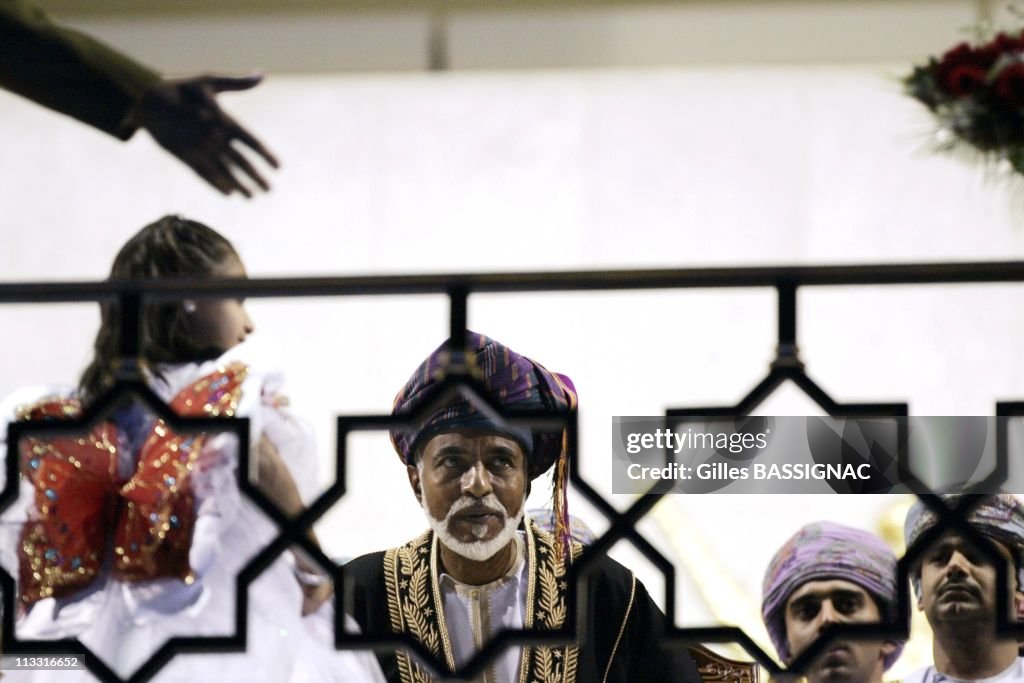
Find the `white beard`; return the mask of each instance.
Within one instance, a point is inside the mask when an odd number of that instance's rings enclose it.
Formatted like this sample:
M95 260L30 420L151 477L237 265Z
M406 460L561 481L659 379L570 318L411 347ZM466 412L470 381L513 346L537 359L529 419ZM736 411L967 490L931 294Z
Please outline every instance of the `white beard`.
M513 541L517 529L525 513L525 496L519 511L514 517L509 515L506 509L492 492L478 501L465 496L460 498L451 506L444 519L436 519L427 508L425 497L420 500L431 528L437 536L440 542L450 550L460 556L478 562L490 559ZM480 540L465 543L455 538L447 528L453 516L463 509L481 503L503 517L503 527L495 537L489 540ZM482 524L472 527L472 534L480 539L487 533L487 526Z

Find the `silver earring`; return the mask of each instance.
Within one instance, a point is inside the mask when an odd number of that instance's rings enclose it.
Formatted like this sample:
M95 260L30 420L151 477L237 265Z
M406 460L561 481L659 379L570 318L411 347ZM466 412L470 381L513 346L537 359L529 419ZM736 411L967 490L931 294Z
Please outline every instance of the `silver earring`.
M191 314L195 313L196 309L196 305L194 301L190 300L184 300L182 304L184 310L186 314Z

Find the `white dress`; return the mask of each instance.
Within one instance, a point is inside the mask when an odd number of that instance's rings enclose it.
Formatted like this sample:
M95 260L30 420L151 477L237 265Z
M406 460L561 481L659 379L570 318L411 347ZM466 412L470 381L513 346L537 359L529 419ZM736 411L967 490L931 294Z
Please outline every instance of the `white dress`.
M193 470L191 482L197 511L188 561L195 579L189 583L173 578L136 582L119 581L105 566L93 583L70 599L42 599L17 623L18 638L47 639L77 637L122 677L129 676L172 636L225 636L235 631L236 576L251 558L274 539L277 528L255 505L241 494L237 484L238 448L235 434L220 434L207 436L199 459L204 465ZM248 594L248 637L246 653L177 655L157 674L155 681L279 682L303 679L301 660L311 657L311 638L301 614L302 592L293 570L293 559L286 550L250 586ZM280 399L281 376L256 373L250 367L242 384L235 415L250 419L250 442L253 447L263 435L275 445L307 504L316 494L317 456L310 428L285 410ZM155 393L168 402L191 384L238 360L238 347L215 361L159 367L159 376L150 382ZM33 508L33 485L23 480L19 501L0 518L0 560L11 574L17 573L18 533ZM69 396L67 389L37 388L18 392L0 404L4 423L0 432L0 448L6 449L6 426L18 406L49 396ZM347 671L345 681L382 681L376 660L369 654L352 654L333 661ZM88 672L55 672L47 671L10 680L92 680ZM125 447L119 450L119 469L132 472L137 456Z

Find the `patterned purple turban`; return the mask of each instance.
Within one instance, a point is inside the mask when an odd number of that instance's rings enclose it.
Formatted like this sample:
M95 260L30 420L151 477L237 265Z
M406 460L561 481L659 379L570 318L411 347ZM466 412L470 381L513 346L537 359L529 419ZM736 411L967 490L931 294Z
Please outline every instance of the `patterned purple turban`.
M805 525L776 553L767 569L763 584L762 616L775 648L784 662L792 660L785 629L785 607L790 596L804 584L810 581L841 580L852 582L867 591L875 600L884 619L890 620L895 617L897 559L891 549L878 537L865 531L825 521ZM897 649L884 660L886 670L898 659L904 644L899 642Z
M1019 498L1010 493L987 494L966 516L967 523L981 534L1004 545L1012 554L1017 565L1018 586L1024 586L1024 519L1024 505ZM904 537L908 548L912 547L922 535L936 523L937 517L921 500L917 500L908 512L904 527ZM955 504L964 504L970 494L945 494L940 496L942 502L951 507ZM920 591L919 584L915 582L915 594Z
M555 531L562 553L567 552L571 538L567 501L568 469L564 430L518 428L491 418L459 393L442 405L435 405L433 414L422 415L414 430L390 432L392 443L403 462L412 465L417 449L438 433L460 429L473 429L504 434L518 441L527 455L527 473L532 481L558 462L553 481L552 505ZM485 400L506 411L535 411L552 415L565 415L577 409L577 396L573 383L567 376L551 372L538 363L481 334L467 332L465 345L467 369L482 386ZM428 408L444 394L442 384L448 373L453 349L450 339L436 349L416 370L395 399L392 414L396 416L409 416Z
M552 415L565 414L576 408L577 396L571 380L566 376L551 372L538 363L483 335L469 332L466 339L467 363L471 372L484 388L486 399L496 406L508 410L546 411ZM529 475L532 479L547 471L563 452L563 435L561 430L529 430L495 422L462 396L457 394L446 406L423 418L414 431L391 431L391 441L405 464L412 464L416 450L437 434L456 429L476 429L506 434L520 442L527 454ZM446 377L450 360L450 342L445 342L420 365L394 400L393 416L412 415L437 398L441 383Z

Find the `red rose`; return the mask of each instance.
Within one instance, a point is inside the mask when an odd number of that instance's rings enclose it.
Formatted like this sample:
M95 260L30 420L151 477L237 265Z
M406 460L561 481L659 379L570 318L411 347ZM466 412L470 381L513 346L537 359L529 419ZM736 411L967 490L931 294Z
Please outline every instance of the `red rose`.
M1019 39L1000 32L991 43L993 45L997 48L1000 53L1011 53L1020 51L1022 49L1022 45Z
M938 87L947 94L953 97L961 97L972 93L984 83L988 69L995 63L999 56L999 49L992 43L975 49L965 43L961 43L945 53L935 68L935 76Z
M1003 101L1014 106L1024 106L1024 63L1016 62L1002 68L994 84L996 92Z
M1001 43L998 41L993 41L974 50L972 63L980 68L987 69L991 68L1006 51L1014 52L1020 48L1014 47L1010 47L1008 43Z
M969 44L962 42L945 52L940 61L940 66L946 65L953 66L972 61L974 58L974 50Z
M970 95L985 85L986 72L982 69L972 66L958 66L949 71L942 86L952 97L961 97Z

